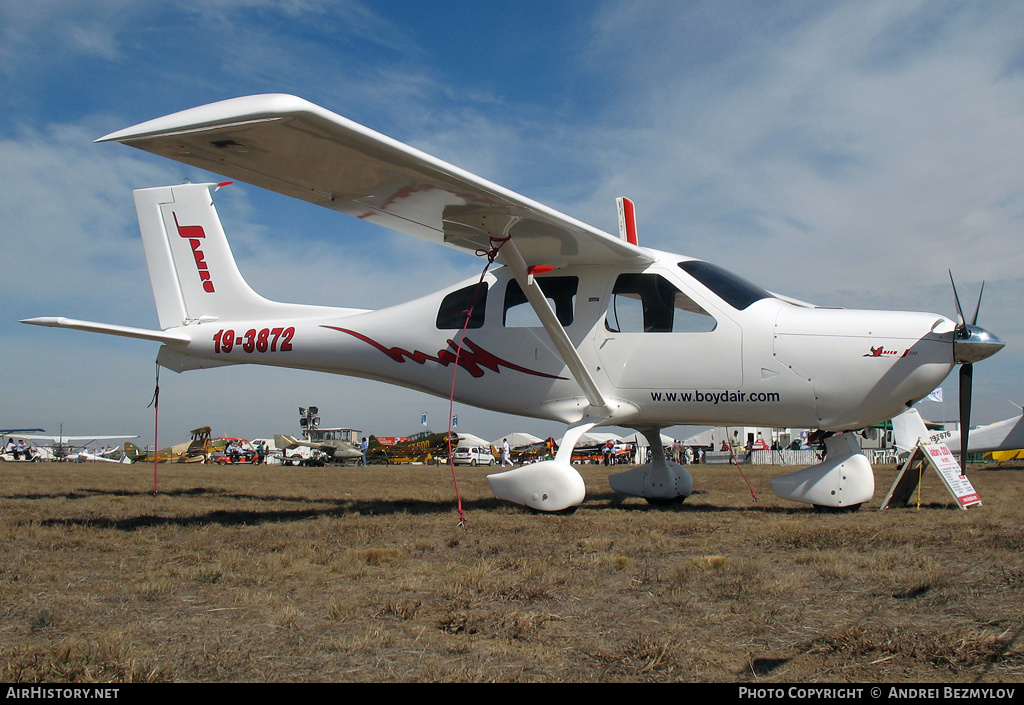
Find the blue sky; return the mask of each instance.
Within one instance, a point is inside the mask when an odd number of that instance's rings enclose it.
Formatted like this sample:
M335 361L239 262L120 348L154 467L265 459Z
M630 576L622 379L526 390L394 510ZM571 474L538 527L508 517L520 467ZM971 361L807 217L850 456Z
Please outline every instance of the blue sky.
M109 132L188 107L251 93L291 92L608 231L616 230L614 197L628 194L637 204L641 244L713 260L772 290L820 304L955 313L946 268L952 268L967 308L986 280L980 322L1007 342L1007 348L975 369L975 421L982 423L1010 416L1024 399L1024 327L1018 310L1024 289L1024 5L1018 2L434 2L340 2L55 0L30 3L0 2L0 237L6 254L0 307L0 425L36 426L73 433L134 433L151 442L156 344L19 325L18 318L57 315L153 328L156 320L131 194L132 189L209 178L193 169L115 144L92 143ZM217 203L241 268L253 287L271 299L375 308L420 295L479 272L479 261L240 184L222 191ZM325 424L351 426L385 436L415 432L425 411L436 431L444 427L448 402L363 380L255 367L161 374L161 441L179 440L193 426L210 424L216 433L251 437L295 430L298 405L318 404ZM460 429L489 439L517 430L560 435L559 426L459 407ZM943 406L929 402L922 413L937 420L955 419L955 379L949 379Z

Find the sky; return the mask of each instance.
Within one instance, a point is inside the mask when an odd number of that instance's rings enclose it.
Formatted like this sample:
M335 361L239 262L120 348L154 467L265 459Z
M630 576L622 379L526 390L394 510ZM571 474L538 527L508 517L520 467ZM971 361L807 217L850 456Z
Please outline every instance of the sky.
M974 368L974 422L985 423L1015 415L1024 401L1024 254L1024 4L1018 2L758 1L490 2L195 0L155 3L138 0L0 0L0 236L4 254L0 293L0 427L41 427L49 432L139 435L144 444L153 442L156 343L23 325L18 319L58 315L152 329L157 323L131 192L137 189L217 177L98 137L131 125L201 104L256 93L292 93L609 232L617 232L615 197L635 200L640 244L713 261L770 290L825 306L928 311L956 317L948 269L969 311L985 281L979 323L1003 339L1007 348ZM267 299L374 309L420 296L480 273L480 260L364 223L238 183L218 193L217 206L243 275ZM423 412L435 432L447 426L448 401L368 380L252 366L183 373L160 371L159 445L183 440L194 426L211 425L215 435L255 437L298 432L298 406L318 405L323 423L385 436L418 433ZM460 430L492 440L515 431L560 437L560 425L456 406ZM943 384L945 403L921 402L926 419L954 421L956 417L956 372Z

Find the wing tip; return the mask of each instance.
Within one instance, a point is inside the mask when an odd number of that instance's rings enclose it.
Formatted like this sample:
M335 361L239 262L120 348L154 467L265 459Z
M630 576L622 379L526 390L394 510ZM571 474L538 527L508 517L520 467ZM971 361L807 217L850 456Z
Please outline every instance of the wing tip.
M65 319L62 317L33 317L35 318L22 319L18 322L25 324L49 327L61 327L62 323Z
M93 143L122 142L185 130L201 129L214 126L224 122L235 122L269 116L302 112L322 112L323 108L295 95L282 93L272 93L243 96L214 102L169 114L116 131L96 139Z

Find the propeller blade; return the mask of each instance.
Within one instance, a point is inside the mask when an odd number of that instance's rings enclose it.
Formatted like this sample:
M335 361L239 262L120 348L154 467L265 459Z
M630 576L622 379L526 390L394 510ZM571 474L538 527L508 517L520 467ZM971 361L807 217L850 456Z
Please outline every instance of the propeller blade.
M959 298L951 270L948 270L954 294L955 303L958 317L958 324L957 326L958 332L962 329L965 323L965 320Z
M976 325L982 297L984 289L985 282L983 280L975 310L971 321L971 325Z
M973 364L965 363L961 367L959 375L959 399L961 447L960 452L961 468L963 473L966 474L970 425L971 403L973 380Z

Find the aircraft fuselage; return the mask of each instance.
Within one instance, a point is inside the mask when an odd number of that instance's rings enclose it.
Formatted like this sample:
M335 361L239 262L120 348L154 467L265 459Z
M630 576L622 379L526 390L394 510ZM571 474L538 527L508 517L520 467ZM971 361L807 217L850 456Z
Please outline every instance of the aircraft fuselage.
M776 297L699 260L659 252L655 263L632 270L593 265L561 268L537 278L554 312L614 408L613 423L636 428L684 424L799 426L838 430L860 428L890 418L933 390L951 371L954 322L938 314L819 308L797 305ZM506 267L489 272L478 292L477 278L403 304L372 311L320 308L313 315L269 320L219 320L180 327L192 342L165 344L160 363L179 370L216 365L253 363L315 370L376 379L447 397L451 389L453 365L458 364L455 399L482 408L568 422L577 421L589 405ZM474 312L458 353L462 327L475 292Z

